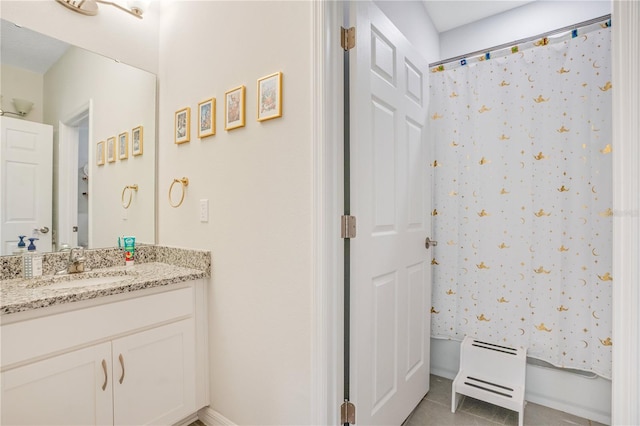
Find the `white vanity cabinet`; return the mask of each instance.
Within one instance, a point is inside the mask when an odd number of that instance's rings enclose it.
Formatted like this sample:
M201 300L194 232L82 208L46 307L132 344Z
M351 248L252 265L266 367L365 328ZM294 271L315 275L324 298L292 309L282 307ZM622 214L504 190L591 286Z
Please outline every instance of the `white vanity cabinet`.
M112 342L114 425L172 424L195 411L195 355L193 322L189 319L174 323L122 338Z
M113 423L112 382L104 371L111 366L111 343L103 343L50 358L6 371L1 374L2 388L2 415L1 424L6 425L87 425L91 424L108 425Z
M206 373L206 317L203 279L164 287L101 298L88 302L78 302L56 307L51 315L41 315L48 308L38 309L40 316L31 319L28 315L13 322L2 320L2 373L1 425L92 425L136 425L177 423L208 404Z

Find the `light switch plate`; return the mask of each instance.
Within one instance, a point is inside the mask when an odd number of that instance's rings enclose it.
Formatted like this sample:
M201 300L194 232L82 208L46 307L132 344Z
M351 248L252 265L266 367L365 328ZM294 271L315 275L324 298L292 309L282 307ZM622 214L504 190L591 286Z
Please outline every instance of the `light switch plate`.
M208 222L209 220L209 203L208 199L201 199L200 202L200 222Z

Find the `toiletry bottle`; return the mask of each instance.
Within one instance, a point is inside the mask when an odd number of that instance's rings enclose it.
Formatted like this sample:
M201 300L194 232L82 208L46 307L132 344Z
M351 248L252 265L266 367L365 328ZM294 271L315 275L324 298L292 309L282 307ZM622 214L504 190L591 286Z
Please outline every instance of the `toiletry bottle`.
M123 241L125 254L125 266L133 266L135 257L134 252L135 254L135 237L127 236L128 237L123 237Z
M31 272L29 278L38 277L42 275L43 265L43 259L41 255L37 253L36 248L34 241L38 240L38 238L29 238L30 243L28 247L28 251L27 256L29 260Z
M17 248L18 249L14 250L14 254L22 254L26 252L26 245L24 241L24 238L27 236L22 235L17 237L21 240L17 243Z
M25 279L29 279L33 278L32 269L32 253L27 251L23 254L22 259L23 257L23 276Z

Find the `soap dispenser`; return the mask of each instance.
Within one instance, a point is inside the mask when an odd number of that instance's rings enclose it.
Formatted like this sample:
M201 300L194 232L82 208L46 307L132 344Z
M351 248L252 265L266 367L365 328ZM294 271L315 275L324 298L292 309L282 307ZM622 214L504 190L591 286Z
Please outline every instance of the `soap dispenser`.
M32 253L27 252L22 255L23 261L23 276L25 279L29 279L33 278L32 261Z
M28 251L29 252L33 254L36 252L36 247L34 243L34 241L40 240L39 239L34 237L32 238L28 238L29 242Z
M27 251L25 241L24 243L24 238L27 236L22 235L17 237L20 239L17 245L17 249L15 251L14 249L14 254L22 254L26 252Z
M30 278L37 277L42 275L43 264L43 260L41 255L37 253L35 243L33 242L39 239L34 237L35 238L29 238L30 243L27 250L27 253L24 257L24 272L25 278Z

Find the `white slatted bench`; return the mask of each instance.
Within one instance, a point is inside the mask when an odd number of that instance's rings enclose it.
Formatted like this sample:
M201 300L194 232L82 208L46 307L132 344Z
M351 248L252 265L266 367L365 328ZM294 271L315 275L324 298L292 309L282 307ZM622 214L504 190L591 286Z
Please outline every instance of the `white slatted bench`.
M523 426L526 361L526 348L513 348L482 341L466 336L461 345L460 362L460 369L452 384L452 414L456 411L462 395L464 395L518 412L519 418L519 426Z

